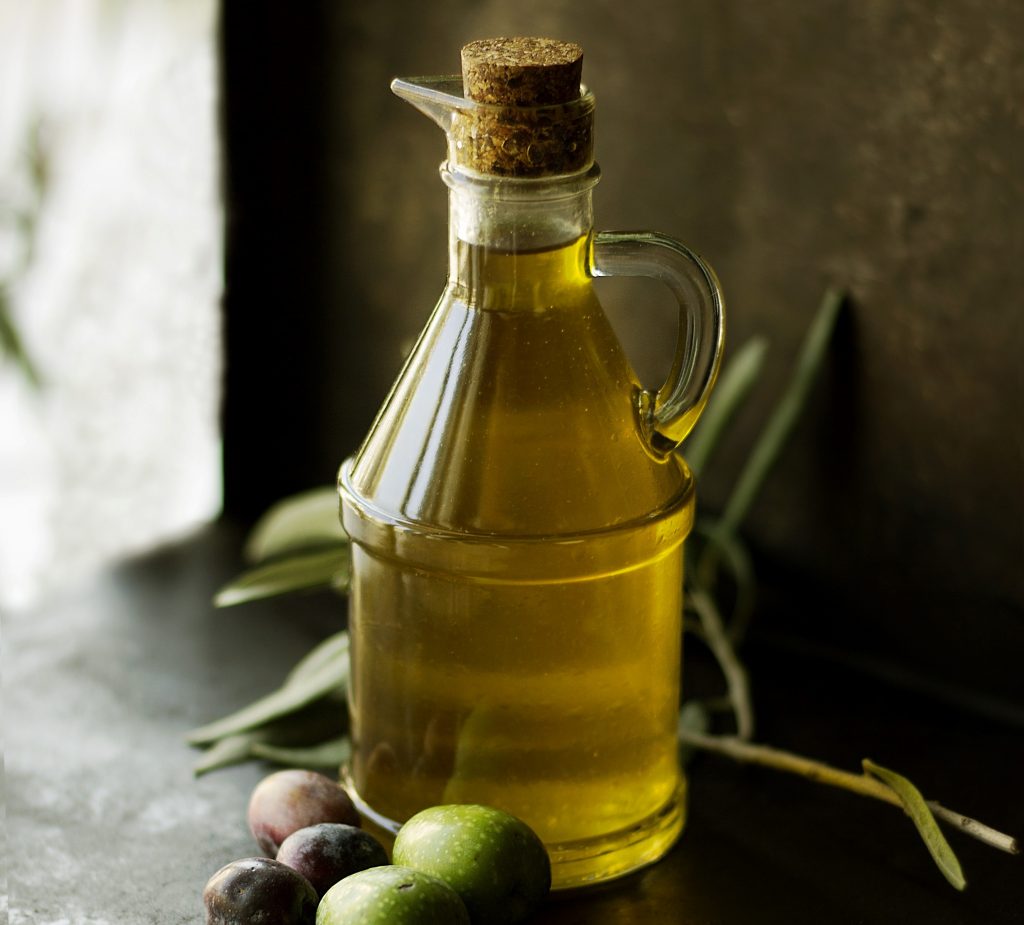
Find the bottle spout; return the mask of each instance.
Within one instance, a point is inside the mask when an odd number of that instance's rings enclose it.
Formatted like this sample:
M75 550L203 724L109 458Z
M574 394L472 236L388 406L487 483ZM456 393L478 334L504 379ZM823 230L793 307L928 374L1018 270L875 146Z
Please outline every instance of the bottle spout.
M471 103L463 95L463 83L461 75L445 76L398 78L393 79L390 85L392 92L432 119L446 134L450 133L455 115L460 112L464 112Z

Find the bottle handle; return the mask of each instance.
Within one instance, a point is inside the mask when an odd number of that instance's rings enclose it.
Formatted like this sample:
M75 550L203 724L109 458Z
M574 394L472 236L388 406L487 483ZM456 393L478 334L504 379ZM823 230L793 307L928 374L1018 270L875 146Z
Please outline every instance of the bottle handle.
M648 277L664 282L672 291L680 305L680 324L675 356L666 381L656 392L638 388L637 407L642 435L650 450L659 457L667 457L685 439L702 413L719 370L724 341L724 298L713 269L684 245L668 236L653 232L598 232L593 237L588 256L587 274L593 277L627 276Z

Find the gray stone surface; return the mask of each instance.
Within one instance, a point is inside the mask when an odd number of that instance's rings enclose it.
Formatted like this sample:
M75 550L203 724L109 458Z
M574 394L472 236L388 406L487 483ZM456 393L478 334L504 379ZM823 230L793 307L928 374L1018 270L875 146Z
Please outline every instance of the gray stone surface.
M201 890L208 876L231 859L259 854L244 823L248 792L265 770L253 764L194 779L191 768L198 754L183 744L184 732L245 704L275 686L290 666L319 639L341 626L345 605L312 597L273 607L217 612L208 604L211 592L237 567L237 544L229 531L149 557L142 566L130 564L31 613L4 615L4 722L7 860L11 925L171 925L203 921Z

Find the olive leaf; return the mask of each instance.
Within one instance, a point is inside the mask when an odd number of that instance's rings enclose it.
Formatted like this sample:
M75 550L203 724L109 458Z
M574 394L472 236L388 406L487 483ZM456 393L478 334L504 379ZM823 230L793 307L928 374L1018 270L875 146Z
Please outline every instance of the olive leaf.
M953 887L961 891L966 887L966 882L958 859L942 833L926 801L918 789L905 777L891 770L878 765L868 759L861 761L865 772L877 778L892 789L899 797L907 814L914 823L931 855L942 873Z
M336 770L351 757L351 740L345 735L312 746L302 747L284 747L261 743L253 744L252 756L290 767L305 768L314 770L330 768Z
M350 558L348 552L348 544L334 546L328 549L299 554L258 566L241 574L218 591L213 599L216 607L226 607L300 590L309 590L320 587L329 587L339 591L346 591L350 578Z
M347 725L346 710L338 700L325 697L305 707L272 720L260 726L246 731L229 733L218 739L205 751L193 770L196 776L224 767L262 756L260 749L277 748L298 748L326 738L343 734Z
M244 555L249 562L260 563L272 558L300 551L309 551L318 547L347 545L348 539L340 523L338 494L334 486L323 486L287 497L277 502L263 514L252 529L246 541Z
M253 757L252 747L259 739L260 735L257 731L230 735L216 741L204 752L202 758L193 766L193 773L198 777L206 773L246 761Z
M350 665L348 652L344 651L336 657L295 679L287 682L280 688L234 713L221 719L187 733L187 741L194 745L208 744L229 735L250 730L300 709L332 693L343 692L347 685Z
M296 683L314 674L323 667L348 654L350 646L349 635L347 631L342 631L325 639L315 647L294 666L286 677L285 686Z
M781 449L795 426L824 359L840 310L846 299L845 293L838 290L828 290L805 337L791 378L783 395L774 409L743 467L718 523L722 532L735 533L746 515L768 473L779 457Z
M755 337L745 343L725 367L719 376L709 401L693 434L686 442L684 456L691 470L696 474L700 473L717 445L724 431L760 376L768 344L763 338Z

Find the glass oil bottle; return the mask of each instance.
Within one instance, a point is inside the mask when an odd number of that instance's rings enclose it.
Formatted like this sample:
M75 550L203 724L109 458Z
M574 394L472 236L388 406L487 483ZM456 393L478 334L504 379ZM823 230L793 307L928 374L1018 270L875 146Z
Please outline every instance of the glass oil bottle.
M440 169L450 201L448 282L443 294L358 454L343 464L339 477L343 524L353 540L350 709L354 755L346 772L349 786L370 822L392 831L422 807L467 801L500 807L524 819L539 833L551 854L555 889L618 877L662 857L684 826L685 789L677 757L684 540L693 523L694 479L675 449L700 414L716 376L723 342L723 302L713 271L683 245L655 233L594 233L592 215L594 98L579 83L583 55L578 46L544 39L502 39L472 43L463 50L463 76L396 80L392 90L438 122L448 135L448 157ZM678 353L666 384L655 393L641 387L594 294L594 278L606 275L643 275L663 280L681 301Z

